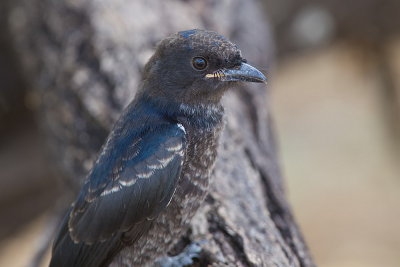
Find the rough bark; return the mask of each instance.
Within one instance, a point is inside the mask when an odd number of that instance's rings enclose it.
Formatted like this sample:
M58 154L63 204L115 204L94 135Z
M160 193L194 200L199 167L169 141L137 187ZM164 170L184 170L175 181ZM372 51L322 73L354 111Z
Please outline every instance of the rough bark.
M220 32L238 44L248 61L257 66L267 66L271 59L271 36L256 1L225 0L221 1L211 1L99 0L95 1L75 0L56 1L50 0L21 0L15 3L10 21L16 44L23 63L41 100L41 109L38 116L60 169L68 177L73 189L77 190L113 123L135 94L142 67L152 53L155 43L174 31L192 28L206 28ZM209 197L193 221L191 228L183 242L204 240L205 261L212 266L313 266L313 263L287 203L278 164L268 105L268 94L264 86L251 85L233 90L224 99L227 121L219 149L219 153ZM179 252L179 247L173 253Z

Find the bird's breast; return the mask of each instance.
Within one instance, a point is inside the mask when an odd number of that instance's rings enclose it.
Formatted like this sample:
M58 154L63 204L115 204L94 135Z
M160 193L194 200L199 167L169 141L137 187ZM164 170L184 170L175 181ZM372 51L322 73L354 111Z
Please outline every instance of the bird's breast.
M219 136L223 125L219 125L211 129L198 129L187 127L185 127L187 132L189 144L186 153L186 157L177 189L172 200L176 206L180 211L184 223L188 222L194 214L206 196L208 189L211 175L217 155L217 151Z

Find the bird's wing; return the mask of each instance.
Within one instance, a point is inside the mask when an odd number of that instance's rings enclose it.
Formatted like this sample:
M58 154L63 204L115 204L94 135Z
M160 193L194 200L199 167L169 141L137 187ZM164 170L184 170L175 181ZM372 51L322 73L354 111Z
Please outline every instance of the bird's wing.
M116 141L110 141L117 147L105 147L104 152L99 158L71 211L68 224L69 232L73 241L88 244L99 241L105 241L117 233L134 231L135 224L142 227L144 222L153 220L169 203L173 195L181 172L186 146L184 129L178 124L166 124L159 127L148 129L137 135L130 141L126 142L127 137L121 138L116 137ZM102 164L104 160L109 164Z

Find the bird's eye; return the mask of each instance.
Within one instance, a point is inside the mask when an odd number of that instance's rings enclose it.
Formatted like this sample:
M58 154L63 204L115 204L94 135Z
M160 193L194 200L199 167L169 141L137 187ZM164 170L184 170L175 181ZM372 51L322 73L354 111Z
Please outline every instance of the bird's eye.
M206 69L208 64L206 59L202 57L194 57L192 60L192 66L197 70L202 70Z

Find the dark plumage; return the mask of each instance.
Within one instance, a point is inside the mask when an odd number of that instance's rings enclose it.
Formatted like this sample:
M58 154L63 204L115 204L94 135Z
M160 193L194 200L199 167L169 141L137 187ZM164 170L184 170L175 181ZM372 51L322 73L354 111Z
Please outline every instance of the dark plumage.
M106 266L110 264L117 266L127 263L133 266L141 266L153 262L157 257L164 256L179 238L206 195L210 176L217 152L218 139L222 126L223 109L220 103L223 93L237 81L263 82L265 78L259 71L244 62L238 47L216 33L202 30L190 30L175 34L165 39L157 46L156 51L145 67L141 88L133 101L125 110L111 132L84 184L77 199L66 216L53 246L53 252L50 266Z

